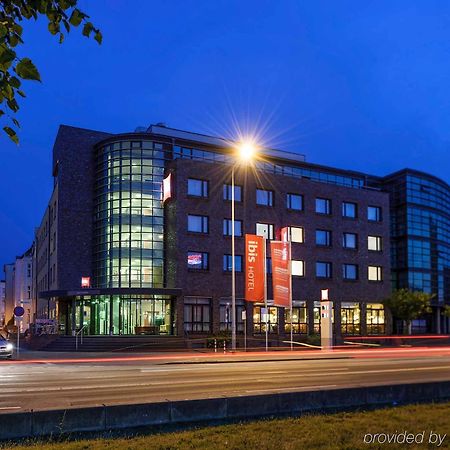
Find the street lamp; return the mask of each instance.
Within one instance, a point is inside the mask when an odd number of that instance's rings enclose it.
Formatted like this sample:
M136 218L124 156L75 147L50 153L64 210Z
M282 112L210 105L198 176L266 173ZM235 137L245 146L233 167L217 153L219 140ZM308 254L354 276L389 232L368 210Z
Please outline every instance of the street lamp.
M235 164L232 165L231 184L231 229L232 251L231 260L232 258L232 315L232 351L236 351L236 325L237 321L236 314L236 285L235 250ZM247 163L252 160L256 152L256 147L252 140L247 140L240 143L237 148L237 162Z

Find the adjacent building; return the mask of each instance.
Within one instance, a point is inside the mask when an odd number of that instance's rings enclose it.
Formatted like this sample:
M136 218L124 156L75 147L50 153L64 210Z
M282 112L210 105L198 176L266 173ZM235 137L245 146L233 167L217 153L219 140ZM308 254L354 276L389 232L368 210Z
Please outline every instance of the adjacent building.
M6 297L6 285L5 280L0 280L0 328L2 328L5 324L5 311L6 305L5 301Z
M392 224L391 229L391 238L393 277L393 284L395 288L406 288L434 294L432 301L433 314L413 322L414 332L424 332L429 331L450 333L449 320L442 313L444 306L450 304L450 186L442 180L431 175L415 170L405 169L383 178L381 186L390 193L391 202L390 211Z
M4 321L7 325L13 318L13 311L16 306L22 306L25 311L21 324L22 330L27 330L34 319L33 284L33 253L34 249L33 246L22 255L17 257L14 263L4 265L4 271L5 275L4 288L5 295L4 300L5 307L4 312Z
M266 324L262 319L262 304L246 303L243 298L243 258L245 233L259 234L271 239L277 238L282 227L289 227L293 256L293 314L283 308L269 307L269 333L279 336L289 333L291 325L296 336L318 332L320 327L319 304L321 288L329 288L334 305L334 326L337 337L355 334L384 334L390 327L381 301L391 293L390 196L381 179L360 173L307 163L301 155L275 150L262 150L257 160L248 166L238 165L233 144L221 139L155 125L132 133L112 134L65 126L60 127L53 150L54 190L35 238L36 318L56 318L62 333L71 334L82 327L90 334L158 334L184 336L216 334L231 329L231 170L235 167L236 245L238 331L257 337L265 333ZM269 304L271 297L271 260L267 260Z

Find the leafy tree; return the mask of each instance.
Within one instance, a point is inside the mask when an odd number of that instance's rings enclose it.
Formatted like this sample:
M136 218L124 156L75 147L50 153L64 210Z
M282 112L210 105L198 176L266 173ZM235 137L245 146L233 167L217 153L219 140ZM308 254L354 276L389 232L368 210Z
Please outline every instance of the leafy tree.
M102 41L102 33L88 20L89 16L76 7L79 0L0 0L0 116L6 115L12 122L11 126L4 126L3 130L17 145L19 141L16 131L12 127L21 127L18 121L13 115L19 110L18 97L26 97L22 88L22 80L29 80L42 81L38 70L29 57L19 57L16 52L17 46L23 44L22 35L23 27L19 24L23 21L45 16L48 21L48 32L59 37L59 44L63 42L65 33L69 33L71 27L78 27L82 24L82 34L89 38L92 34L99 45Z
M443 309L442 313L444 317L450 318L450 305L445 305Z
M411 335L411 321L422 316L423 314L431 312L430 302L434 295L416 291L411 291L407 289L401 289L393 292L391 296L384 300L384 304L389 308L393 316L405 322L407 334Z

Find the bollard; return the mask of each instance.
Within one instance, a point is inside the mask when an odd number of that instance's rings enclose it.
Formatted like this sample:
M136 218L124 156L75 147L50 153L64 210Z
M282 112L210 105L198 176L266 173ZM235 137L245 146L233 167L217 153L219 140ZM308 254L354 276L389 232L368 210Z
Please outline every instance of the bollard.
M226 342L225 338L223 342L224 354L226 353Z
M216 354L217 352L217 339L214 339L214 350Z

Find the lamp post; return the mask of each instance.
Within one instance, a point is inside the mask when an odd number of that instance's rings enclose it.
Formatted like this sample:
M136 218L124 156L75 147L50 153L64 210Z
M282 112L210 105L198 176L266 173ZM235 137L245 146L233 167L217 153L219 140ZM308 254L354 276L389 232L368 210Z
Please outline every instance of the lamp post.
M231 181L231 244L232 248L231 252L232 266L232 308L231 318L232 320L231 328L232 336L232 351L236 351L236 330L237 326L236 303L236 278L235 255L235 168L236 164L232 164ZM256 149L254 144L250 141L246 142L242 142L238 147L238 161L243 162L248 162L252 159Z

